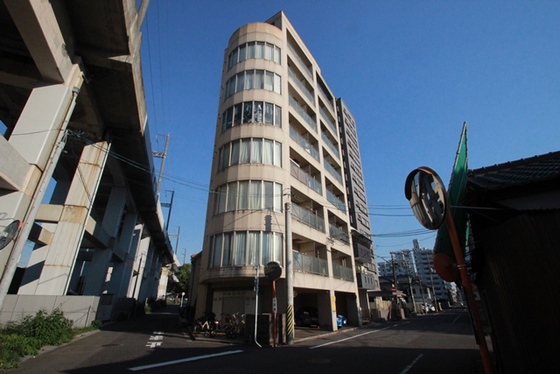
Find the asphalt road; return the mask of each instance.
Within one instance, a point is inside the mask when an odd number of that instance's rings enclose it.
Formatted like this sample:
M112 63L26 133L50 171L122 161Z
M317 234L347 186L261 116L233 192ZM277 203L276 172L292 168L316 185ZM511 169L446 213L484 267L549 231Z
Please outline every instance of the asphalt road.
M480 356L469 321L468 313L463 309L454 309L401 321L356 328L346 328L336 333L330 333L296 330L296 343L289 346L265 347L243 344L242 339L230 342L224 338L209 338L192 341L178 325L175 309L171 309L168 313L159 313L111 325L98 332L86 335L68 344L48 350L21 363L20 368L6 372L23 373L167 373L290 373L344 373L370 370L379 373L445 373L462 374L483 373Z

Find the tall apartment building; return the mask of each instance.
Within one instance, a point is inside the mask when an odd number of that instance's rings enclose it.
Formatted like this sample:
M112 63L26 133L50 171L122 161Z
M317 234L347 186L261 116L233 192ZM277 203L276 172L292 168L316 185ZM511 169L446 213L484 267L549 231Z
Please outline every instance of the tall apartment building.
M433 250L420 247L418 240L414 239L413 242L413 254L418 274L423 283L429 287L435 295L438 300L450 300L450 291L451 287L450 284L442 279L433 271Z
M216 314L237 312L253 314L258 302L258 313L271 313L273 298L272 283L264 274L267 262L276 261L284 268L283 273L276 283L278 313L284 313L287 305L286 276L286 247L291 249L293 260L293 303L297 325L298 309L304 307L317 307L319 326L337 330L337 314L346 316L349 324L359 324L360 299L356 280L348 200L335 96L329 88L317 63L282 11L265 22L248 24L233 32L225 51L210 186L212 191L209 198L196 304L197 316L209 310ZM363 256L371 261L366 242ZM259 280L258 299L254 290L257 276ZM367 230L357 225L358 232ZM291 237L291 243L286 243L286 237Z
M344 100L338 97L337 102L338 125L340 133L344 176L346 187L351 229L351 235L355 261L356 277L360 298L360 304L364 306L369 305L368 291L379 290L379 280L373 246L371 227L366 192L355 120Z

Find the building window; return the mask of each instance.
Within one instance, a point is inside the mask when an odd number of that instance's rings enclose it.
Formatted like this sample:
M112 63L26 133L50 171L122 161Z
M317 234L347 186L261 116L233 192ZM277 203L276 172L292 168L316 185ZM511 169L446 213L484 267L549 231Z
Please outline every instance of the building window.
M263 70L247 70L233 76L226 82L225 99L227 99L235 93L251 89L263 89L281 94L281 77L275 73Z
M250 123L258 123L281 127L282 121L282 108L273 104L260 101L249 101L247 102L239 103L226 109L223 114L222 127L222 132L234 126Z
M234 49L229 55L228 60L228 69L230 69L236 64L248 59L265 59L280 64L281 62L281 49L275 45L270 43L251 41L243 44Z
M210 267L215 268L233 266L254 266L256 262L260 265L265 265L271 261L276 261L283 265L283 236L279 233L260 231L237 231L218 234L211 237L210 256Z
M249 210L265 210L282 211L282 185L276 182L266 181L244 180L246 181L238 181L225 184L218 187L215 192L215 197L214 214L219 214L230 211Z
M274 140L263 138L241 138L226 144L219 149L218 162L218 171L224 170L230 166L241 164L266 164L281 167L282 153L282 144Z

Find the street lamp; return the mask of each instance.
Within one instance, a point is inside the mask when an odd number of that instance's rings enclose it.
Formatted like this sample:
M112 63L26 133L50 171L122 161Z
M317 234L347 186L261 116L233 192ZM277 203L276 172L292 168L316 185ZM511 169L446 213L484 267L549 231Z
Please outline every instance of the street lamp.
M461 248L453 219L447 200L447 195L443 183L437 173L430 168L425 166L416 169L409 173L406 179L405 186L405 196L409 201L413 213L421 224L428 229L432 230L438 229L444 222L447 226L459 272L469 307L473 317L475 334L479 346L485 373L492 373L492 369L490 357L477 304L474 295L472 286L467 272L463 254Z

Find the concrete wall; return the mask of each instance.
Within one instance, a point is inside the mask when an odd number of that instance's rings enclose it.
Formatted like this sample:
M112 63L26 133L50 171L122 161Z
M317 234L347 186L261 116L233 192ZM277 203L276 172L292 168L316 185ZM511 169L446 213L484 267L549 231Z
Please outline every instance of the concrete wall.
M100 298L99 296L48 296L26 295L7 295L4 301L0 315L0 325L2 326L11 321L18 323L27 315L34 315L40 310L44 310L49 313L56 309L61 310L65 317L73 321L73 326L78 328L90 326L92 321L95 320Z

